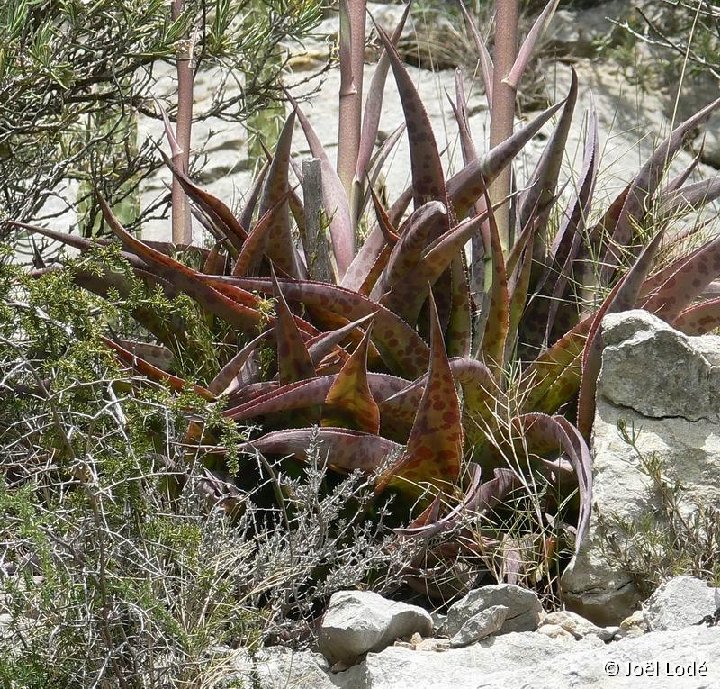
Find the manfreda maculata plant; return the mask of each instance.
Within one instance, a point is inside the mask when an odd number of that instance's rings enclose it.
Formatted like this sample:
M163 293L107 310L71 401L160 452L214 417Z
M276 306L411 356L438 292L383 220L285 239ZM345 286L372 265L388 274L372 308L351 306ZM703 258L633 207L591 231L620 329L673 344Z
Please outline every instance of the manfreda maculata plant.
M588 527L591 492L591 460L588 445L601 347L599 324L605 313L645 307L687 333L703 333L720 325L720 299L697 299L720 271L720 238L655 268L659 250L667 246L663 231L683 209L698 206L720 195L720 178L688 185L691 168L662 187L664 171L688 134L720 106L716 100L673 131L597 221L590 222L599 159L596 117L591 110L587 120L583 164L573 197L558 209L560 167L579 90L574 72L568 96L513 132L514 102L499 94L503 88L515 92L534 45L558 2L550 1L519 51L498 38L494 63L510 71L501 79L475 27L470 23L481 55L486 94L493 117L510 118L510 127L485 155L478 155L469 130L462 76L458 73L454 107L464 159L463 169L447 179L426 110L395 48L403 24L389 37L377 29L384 48L361 112L365 3L340 0L340 83L339 160L335 169L301 107L295 101L274 151L237 218L223 201L204 191L168 159L174 176L192 202L194 214L215 239L213 248L199 250L203 265L193 268L175 258L184 247L140 240L127 233L101 198L105 220L122 244L121 255L140 281L172 298L188 294L211 324L222 325L225 355L218 355L220 370L212 379L190 382L149 359L147 344L106 340L128 366L177 390L191 389L212 403L222 403L224 416L239 423L259 423L263 430L244 446L247 451L304 459L312 440L334 470L377 473L376 491L397 490L411 506L403 536L428 537L454 526L466 511L481 514L504 502L521 484L523 472L538 471L555 489L549 511L576 491L577 549ZM404 127L409 139L412 183L387 209L372 185ZM556 125L527 187L512 195L507 174L500 194L497 189L516 154L555 116ZM392 68L406 120L373 157L385 80ZM183 324L160 319L151 309L137 309L133 314L155 344L178 355L187 342ZM101 295L131 290L124 277L109 267L74 266L76 283ZM300 122L320 173L320 187L309 185L310 165L300 168L290 156L295 119ZM32 228L87 253L103 242ZM355 245L366 208L373 208L374 224L361 248ZM187 442L201 442L204 431L191 424ZM314 198L324 209L325 225L309 209ZM644 228L653 210L654 236L647 242ZM471 240L474 256L468 268L463 247ZM167 127L174 160L179 158L177 141ZM291 182L291 172L301 181L302 199ZM513 60L497 53L512 49ZM589 289L599 303L584 298Z

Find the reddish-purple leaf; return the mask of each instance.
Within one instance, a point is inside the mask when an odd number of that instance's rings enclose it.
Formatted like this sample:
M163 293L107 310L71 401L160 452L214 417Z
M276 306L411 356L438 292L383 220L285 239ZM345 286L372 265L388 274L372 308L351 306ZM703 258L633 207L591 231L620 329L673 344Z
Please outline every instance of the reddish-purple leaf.
M217 290L205 283L206 276L196 273L177 261L147 246L127 233L115 217L107 204L102 197L98 198L105 220L121 241L143 260L154 267L164 277L182 289L205 309L221 318L227 322L244 330L255 327L261 320L261 316L255 307L257 303L257 297L243 290L235 288L227 291L228 286Z
M186 380L170 374L161 369L138 356L138 355L107 338L101 337L102 341L109 347L114 350L120 359L143 375L151 379L161 383L166 384L175 392L180 392L190 389L196 394L209 401L214 401L215 397L212 392L200 385L189 384Z
M688 133L708 119L714 110L720 106L720 97L674 129L668 138L660 144L632 182L624 205L612 230L612 237L608 244L600 276L606 284L620 260L619 247L625 247L631 239L633 231L633 223L639 220L646 211L648 200L658 187L666 169L668 163L681 147Z
M414 330L394 313L367 298L352 291L323 283L307 281L278 280L287 299L292 302L300 302L315 312L319 310L339 315L348 320L356 320L371 314L375 314L373 333L373 341L389 369L411 379L415 378L427 370L429 352L426 344ZM272 287L266 278L224 278L224 281L242 286L250 290L256 290L267 294Z
M355 291L359 291L361 286L365 283L381 251L386 244L382 231L376 224L353 260L345 276L341 282L342 287ZM388 215L392 225L397 227L402 216L412 200L412 192L410 187L403 194L393 205Z
M582 378L578 403L578 428L585 438L589 438L595 411L595 396L601 363L602 345L600 334L601 319L608 313L616 313L634 308L639 297L641 288L647 277L662 240L664 232L660 231L642 252L632 267L620 282L612 290L594 317L583 353L582 362Z
M720 327L720 298L714 298L692 306L685 309L680 314L672 323L673 328L692 336L705 334L719 327Z
M239 253L232 271L232 275L240 277L256 275L263 259L268 251L268 244L270 236L276 226L278 220L277 215L287 214L287 207L288 193L286 192L276 204L265 212L250 232Z
M256 353L259 346L273 335L271 330L267 330L243 347L218 373L207 387L216 395L227 394L232 394L244 386L257 382L257 373L253 374L249 365L252 358Z
M246 230L225 204L218 198L198 186L183 172L174 165L167 157L163 155L165 162L185 192L219 228L235 248L239 250L247 235Z
M416 323L422 306L426 299L423 290L423 284L434 286L455 258L459 257L464 245L479 229L486 216L470 219L449 230L433 241L421 252L415 265L391 276L390 286L379 302L411 324ZM399 245L398 257L402 256L404 247L409 247L404 258L418 254L410 247L418 238L405 233ZM388 271L398 267L400 260L392 264L392 256Z
M660 201L660 212L662 216L675 220L716 200L720 195L720 176L715 176L664 194Z
M484 87L489 108L492 108L492 88L494 76L493 75L494 69L491 55L487 49L485 42L476 27L474 22L464 6L464 2L460 1L459 4L474 41L479 53Z
M572 77L570 91L566 99L558 122L537 164L527 189L520 197L519 204L519 226L522 230L532 218L538 224L544 227L555 197L561 167L578 93L578 81L576 73L573 68L571 72ZM537 221L538 216L543 219Z
M446 191L444 175L435 138L428 115L410 76L401 61L396 49L383 30L378 27L378 34L383 44L392 66L400 97L406 123L409 143L414 204L416 209L428 202L434 200L446 203Z
M562 416L550 416L538 413L529 413L514 418L513 423L521 437L525 438L530 452L534 444L559 450L567 456L573 468L579 489L580 506L575 547L575 553L579 552L588 531L592 502L592 461L589 448L579 431ZM563 475L559 472L558 479Z
M273 262L289 276L300 277L299 261L292 239L287 201L289 190L289 170L293 129L295 115L292 111L286 121L277 143L274 156L265 181L259 212L261 217L268 213L271 209L275 209L269 221L270 226L264 235L265 243L262 249Z
M269 168L272 160L267 160L259 171L253 182L251 187L245 199L245 204L240 214L239 220L242 228L249 228L251 224L258 201L260 197Z
M364 181L368 172L368 164L373 151L377 135L382 108L384 88L390 64L390 60L385 50L375 67L366 100L355 172L355 179L359 182ZM411 3L407 3L398 25L394 30L391 40L393 45L397 45L411 7Z
M276 306L276 316L274 328L276 340L278 373L281 386L298 381L314 377L316 372L302 337L277 281L274 271L271 266L272 277L275 290Z
M295 101L291 99L309 145L313 156L320 160L323 202L325 210L330 218L329 230L338 272L337 278L338 282L342 281L353 259L355 251L355 239L346 192L321 143L311 124Z
M281 386L263 384L260 390L248 395L249 399L245 400L246 390L242 391L243 401L228 408L223 413L230 418L240 421L268 414L285 413L293 410L309 408L323 404L338 374L317 377ZM405 388L410 383L403 379L383 374L367 373L368 386L376 403L381 404L388 398Z
M324 332L308 341L308 350L314 365L317 367L324 358L339 349L338 345L357 329L368 324L373 319L373 315L371 314L357 320L349 322L345 325L332 331Z
M486 191L487 187L539 131L544 125L563 105L562 101L545 110L531 122L517 131L509 138L499 145L490 150L485 156L474 161L447 181L447 194L457 218L463 218L481 195Z
M593 315L584 319L549 348L539 355L523 373L519 386L519 397L523 400L522 409L526 411L536 410L554 414L560 406L574 397L580 388L581 360L587 336L593 321Z
M550 0L536 20L527 35L520 48L516 59L508 75L503 81L507 83L515 90L517 90L522 76L535 50L537 43L544 32L558 4L559 0Z
M674 321L692 302L720 273L720 237L710 241L680 264L676 269L643 305L646 310L656 314L668 322Z
M400 453L402 446L376 435L344 429L324 427L276 431L269 433L258 439L247 443L241 448L247 451L255 450L262 453L290 456L302 461L308 460L308 449L315 444L318 450L320 461L326 461L330 467L347 471L360 470L370 474L381 466L388 456Z

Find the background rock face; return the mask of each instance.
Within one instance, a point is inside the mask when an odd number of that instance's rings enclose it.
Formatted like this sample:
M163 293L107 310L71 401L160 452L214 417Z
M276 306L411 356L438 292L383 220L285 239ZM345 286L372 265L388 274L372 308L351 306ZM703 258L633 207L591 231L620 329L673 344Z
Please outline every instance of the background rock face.
M642 85L629 85L624 68L611 58L597 56L598 41L611 43L626 35L609 19L620 20L631 10L631 4L614 0L606 3L576 3L569 9L562 9L550 24L545 43L549 57L543 58L541 69L548 99L555 102L565 97L570 83L570 59L579 76L580 94L565 159L565 179L577 178L583 141L584 112L592 99L597 110L602 155L597 195L598 205L629 182L656 142L667 134L672 113L667 107L678 84L669 84L666 89L643 89ZM249 189L253 172L247 153L248 133L242 125L209 118L193 125L193 152L202 155L196 180L231 206L240 204ZM434 72L412 66L408 68L425 104L448 172L457 171L461 158L457 128L445 93L454 94L454 70L444 69ZM310 84L293 91L296 96L320 86L303 107L332 159L336 151L339 74L335 67ZM320 25L315 39L288 46L291 56L286 82L289 87L324 67L332 38L337 34L337 17L333 15ZM460 35L464 29L439 12L424 13L415 7L403 35L404 42L421 44L426 38L427 23L433 20L432 34L437 54L445 44L463 43L472 51L472 41ZM486 153L489 134L489 117L480 79L465 68L465 85L471 129L478 153ZM393 202L407 186L410 178L406 136L402 137L396 154L390 157L384 173L389 198ZM402 109L392 75L387 80L379 137L387 137L403 120ZM218 70L204 69L197 74L195 112L200 113L209 109L220 77ZM518 157L518 183L523 185L541 154L551 128L547 127ZM681 101L682 110L676 121L685 118L715 97L716 84L712 89L694 88ZM163 169L144 186L141 202L143 209L165 194L172 175ZM403 11L399 4L367 3L370 10L383 28L390 30ZM167 239L171 233L168 219L150 220L142 230L146 239ZM174 67L158 63L158 96L174 90ZM140 116L138 126L140 140L149 137L162 139L163 123ZM297 123L293 151L298 162L310 157L309 149ZM72 212L53 220L53 229L70 230L77 220ZM704 151L705 160L720 159L720 153L713 153L714 134L710 125ZM689 164L693 156L690 151L682 151L672 165L673 175ZM236 96L243 77L235 74L239 82L227 82L227 96ZM697 178L707 177L715 171L701 163L697 171ZM375 64L366 65L365 84L369 83ZM368 51L369 64L377 59L376 51ZM75 193L71 185L62 193L69 198ZM522 121L530 120L534 112L522 112ZM699 138L691 145L699 151ZM437 58L433 64L448 67ZM530 87L526 79L519 90ZM368 22L367 31L370 36L372 24Z
M720 498L720 431L717 422L720 401L717 364L720 360L720 338L712 336L687 337L646 311L632 311L606 316L601 327L605 346L598 385L596 413L593 430L593 513L588 541L561 579L567 606L598 624L618 624L641 598L630 575L608 567L606 544L600 533L600 519L617 517L637 526L658 508L652 481L641 460L650 458L663 464L669 481L680 480L685 488L686 509L690 512L692 504L717 505ZM617 425L623 423L628 433L635 433L635 449L622 438ZM623 546L626 536L609 523L608 534Z

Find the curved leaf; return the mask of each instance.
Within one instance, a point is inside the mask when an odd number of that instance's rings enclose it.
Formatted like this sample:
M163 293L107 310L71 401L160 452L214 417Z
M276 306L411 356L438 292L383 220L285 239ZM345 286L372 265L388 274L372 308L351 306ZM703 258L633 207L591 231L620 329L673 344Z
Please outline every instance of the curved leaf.
M402 446L376 435L339 428L323 427L276 431L269 433L258 439L245 444L240 448L249 451L258 451L262 453L292 456L300 460L307 460L308 448L316 444L321 460L326 462L333 468L348 471L360 470L370 474L381 466L389 455L400 453Z

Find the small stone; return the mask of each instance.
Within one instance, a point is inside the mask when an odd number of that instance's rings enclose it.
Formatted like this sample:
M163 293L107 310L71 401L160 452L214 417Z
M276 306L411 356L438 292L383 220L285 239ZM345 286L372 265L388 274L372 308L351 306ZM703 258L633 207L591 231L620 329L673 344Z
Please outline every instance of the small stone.
M460 629L450 640L450 645L455 648L467 646L500 631L508 615L509 608L503 605L494 605L479 612L471 617L464 623Z
M468 620L482 611L497 605L508 608L506 618L502 626L501 633L528 631L534 631L539 624L542 606L534 592L515 585L502 584L485 586L471 591L462 599L451 606L448 612L443 632L452 639Z
M379 651L389 646L398 638L407 638L416 633L426 637L431 635L433 625L430 613L417 606L392 601L372 592L346 591L333 594L327 611L321 623L318 638L320 652L332 663L340 661L350 665L363 655L369 651Z
M576 639L593 636L603 641L608 641L613 638L616 628L607 629L596 625L578 614L568 611L555 611L547 614L544 619L540 628L541 629L546 625L558 625L572 635Z

